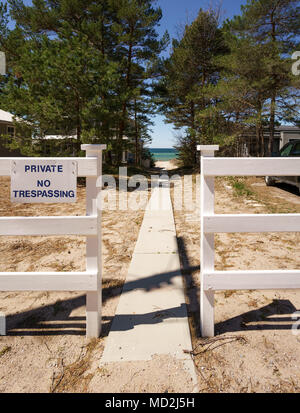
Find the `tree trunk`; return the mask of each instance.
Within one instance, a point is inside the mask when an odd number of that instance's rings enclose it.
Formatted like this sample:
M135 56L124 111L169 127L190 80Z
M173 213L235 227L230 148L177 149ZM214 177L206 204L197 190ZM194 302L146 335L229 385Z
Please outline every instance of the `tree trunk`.
M123 142L124 133L125 127L125 118L127 111L127 102L123 102L122 109L122 115L119 127L119 133L117 137L116 159L116 163L119 164L120 164L122 156Z
M270 134L268 146L268 156L271 156L272 154L273 147L274 143L275 127L276 105L276 74L273 74L273 88L271 96L271 100L270 121ZM276 44L276 23L274 19L274 15L275 9L274 10L271 14L271 25L272 29L271 34L273 46L273 52L274 52Z
M197 165L198 159L197 154L197 150L196 146L197 142L196 136L195 119L195 105L194 101L191 101L191 126L192 130L191 143L191 149L193 156L192 163L193 165Z
M271 156L273 151L274 142L275 130L275 125L276 105L276 92L274 92L272 98L271 102L270 121L270 136L268 146L268 156Z
M76 130L77 134L76 147L76 154L78 157L81 150L81 143L82 127L80 113L80 104L78 99L77 104L77 111Z
M260 127L259 133L260 135L260 143L261 141L260 148L260 156L263 157L265 156L265 142L263 130L261 126Z
M256 128L256 156L258 157L260 154L260 144L261 146L260 136L259 127L257 123Z
M117 162L120 163L122 154L123 139L125 128L126 123L127 105L127 101L126 99L123 103L122 108L122 115L120 123L119 134L117 153ZM126 87L128 91L130 89L131 79L132 57L133 59L133 39L134 27L131 27L129 44L128 55L127 67L126 76Z
M138 130L137 113L137 107L136 98L134 102L135 112L135 165L138 166L139 164L139 141Z

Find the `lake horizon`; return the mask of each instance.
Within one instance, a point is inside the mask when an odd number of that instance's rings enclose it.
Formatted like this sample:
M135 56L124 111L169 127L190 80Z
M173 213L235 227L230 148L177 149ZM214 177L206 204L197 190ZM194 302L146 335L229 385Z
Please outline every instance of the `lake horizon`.
M169 161L177 158L178 154L178 152L176 149L172 148L148 148L153 157L155 161Z

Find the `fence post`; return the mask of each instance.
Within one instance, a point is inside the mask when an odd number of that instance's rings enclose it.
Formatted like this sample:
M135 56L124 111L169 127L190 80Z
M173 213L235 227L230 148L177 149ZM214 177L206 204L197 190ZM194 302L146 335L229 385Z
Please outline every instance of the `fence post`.
M4 313L0 312L0 336L5 336L6 334L6 317Z
M205 291L203 287L205 274L208 271L214 271L215 256L214 247L214 234L210 234L204 233L203 216L214 214L214 177L206 177L204 173L204 166L202 161L204 157L214 157L214 153L219 150L219 146L215 145L213 146L201 145L197 147L201 154L201 187L200 191L201 201L201 231L200 250L201 280L200 309L200 317L201 333L202 337L214 337L214 291Z
M102 151L107 147L104 145L82 145L80 149L86 151L86 157L97 157L97 177L87 177L86 182L86 210L87 216L93 216L97 218L97 236L88 236L86 242L86 261L87 271L97 272L97 291L93 292L88 292L86 298L86 336L89 338L98 338L101 332L102 304L102 256L101 252L102 246L102 240L101 211L97 206L97 199L101 189L99 179L102 175Z

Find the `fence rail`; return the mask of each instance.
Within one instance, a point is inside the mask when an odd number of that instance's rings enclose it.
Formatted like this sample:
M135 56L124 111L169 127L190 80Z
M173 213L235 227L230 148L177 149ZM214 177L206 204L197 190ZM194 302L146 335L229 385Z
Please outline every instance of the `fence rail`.
M289 157L285 158L219 158L207 157L204 154L204 158L202 161L202 170L205 175L209 177L220 176L295 176L299 176L299 158L293 158Z
M253 290L258 289L262 290L293 289L300 289L300 271L291 271L286 270L284 271L220 271L206 272L203 274L204 282L203 288L207 291L234 290Z
M82 150L86 151L86 158L0 158L0 176L10 176L12 161L23 159L29 160L58 161L66 160L70 162L76 161L78 168L78 177L87 177L86 192L86 216L18 217L0 217L0 236L56 236L75 235L86 236L86 272L0 272L0 291L87 291L86 312L87 316L86 327L86 333L88 337L99 337L101 330L101 314L102 304L101 295L102 275L101 244L101 213L97 207L97 198L101 189L99 179L102 174L102 151L107 147L103 145L82 145Z
M0 290L3 291L92 291L92 292L97 290L97 272L94 273L90 272L52 272L54 273L46 272L12 272L6 273L0 272Z
M97 169L98 157L96 156L96 152L93 152L93 156L89 158L75 158L77 157L69 158L1 158L0 167L0 176L5 176L9 177L11 174L11 162L15 160L24 160L28 161L32 160L49 161L65 161L65 160L73 162L76 161L78 166L78 177L97 177ZM98 145L92 145L95 146L100 146Z
M51 236L68 235L95 236L97 235L97 218L88 216L86 217L78 217L68 216L66 217L16 217L0 218L0 235L13 236L43 236L47 235Z
M214 337L214 292L222 290L255 290L300 289L300 271L296 270L258 271L215 271L215 244L214 237L215 233L252 233L275 232L300 232L300 214L232 214L218 215L214 213L214 203L215 197L214 180L215 176L300 176L300 158L214 158L214 152L218 150L218 146L198 146L201 153L201 243L200 251L201 263L201 334L205 337Z
M300 231L300 214L263 214L257 215L245 214L235 215L225 214L223 215L203 216L204 233L214 233L218 232L223 233L253 233L276 232L296 232Z

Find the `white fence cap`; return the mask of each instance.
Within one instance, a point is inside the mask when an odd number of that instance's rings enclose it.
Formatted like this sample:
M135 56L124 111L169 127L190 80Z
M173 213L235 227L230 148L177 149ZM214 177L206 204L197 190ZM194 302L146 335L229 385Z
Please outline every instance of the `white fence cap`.
M82 146L81 144L81 149L85 151L93 151L95 152L105 150L107 149L107 145L88 144L83 144Z
M219 145L198 145L197 148L198 151L219 151Z

